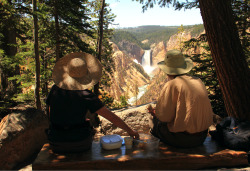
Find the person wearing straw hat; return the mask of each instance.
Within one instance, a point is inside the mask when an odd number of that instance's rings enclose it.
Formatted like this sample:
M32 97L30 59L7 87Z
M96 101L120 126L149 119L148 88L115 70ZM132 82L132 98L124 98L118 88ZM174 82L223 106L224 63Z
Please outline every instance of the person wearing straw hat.
M207 136L209 126L212 125L212 118L213 112L206 88L200 79L196 77L187 74L193 67L193 63L191 59L184 57L180 50L174 50L167 51L164 61L158 62L158 67L167 74L168 80L161 91L157 101L156 107L148 106L148 110L151 115L150 121L151 133L165 143L177 147L188 148L202 145Z
M92 127L86 119L86 115L89 110L92 113L97 113L110 121L115 125L127 131L129 135L135 138L139 138L138 132L130 128L125 122L112 112L105 107L98 97L88 89L95 85L100 79L102 75L102 66L98 59L88 53L82 52L77 52L75 53L71 53L65 56L56 62L52 73L52 77L55 84L53 86L46 100L48 117L50 122L50 126L47 133L50 144L54 152L78 152L87 150L91 148L93 133Z

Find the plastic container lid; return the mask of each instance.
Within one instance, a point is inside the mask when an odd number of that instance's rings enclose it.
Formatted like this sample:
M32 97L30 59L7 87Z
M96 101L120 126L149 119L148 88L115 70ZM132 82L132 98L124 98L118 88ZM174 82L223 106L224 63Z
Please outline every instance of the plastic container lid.
M110 150L120 148L122 145L123 139L120 135L114 134L115 135L110 135L102 136L100 139L100 140L102 147L103 148L107 150Z

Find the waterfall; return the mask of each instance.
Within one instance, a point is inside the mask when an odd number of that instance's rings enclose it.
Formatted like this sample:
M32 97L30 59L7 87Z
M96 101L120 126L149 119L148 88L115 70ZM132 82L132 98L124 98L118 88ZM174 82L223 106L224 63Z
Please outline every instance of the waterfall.
M145 50L145 52L143 56L142 57L142 64L141 64L145 72L152 78L153 76L153 74L151 73L154 69L155 68L151 66L151 50ZM136 104L136 99L139 100L142 95L143 97L143 95L147 90L147 88L148 84L144 85L138 88L139 90L137 97L134 97L136 96L130 98L129 100L128 98L128 104L133 105L135 102ZM136 59L134 62L137 62L138 63Z
M151 66L151 50L145 50L145 52L143 56L142 57L142 67L143 67L145 72L150 75L150 74L154 69L155 68Z

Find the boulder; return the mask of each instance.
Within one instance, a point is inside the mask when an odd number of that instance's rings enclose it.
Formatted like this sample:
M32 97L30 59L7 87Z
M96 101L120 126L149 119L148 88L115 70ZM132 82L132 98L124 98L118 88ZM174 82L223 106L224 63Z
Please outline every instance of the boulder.
M148 111L147 108L148 104L144 104L144 105L133 107L126 109L116 110L112 111L128 124L128 126L129 126L134 129L140 133L149 133L150 128L149 125L149 117L151 114L146 111ZM114 134L118 134L122 136L126 136L128 135L127 132L126 132L120 128L117 127L111 123L111 122L104 118L100 116L101 125L100 128L101 133L102 133L105 135ZM156 104L152 104L153 107Z
M45 133L45 129L48 128L48 120L45 115L43 111L38 110L28 106L29 107L20 108L9 114L2 119L0 125L0 169L13 169L18 165L25 161L35 154L39 152L43 145L48 140Z

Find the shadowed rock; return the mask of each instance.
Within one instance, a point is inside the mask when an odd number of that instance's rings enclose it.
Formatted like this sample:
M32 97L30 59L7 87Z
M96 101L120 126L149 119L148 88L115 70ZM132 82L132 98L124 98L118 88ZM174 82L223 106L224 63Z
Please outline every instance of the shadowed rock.
M48 120L44 112L35 109L28 106L28 108L24 107L16 109L13 113L9 114L3 118L0 124L0 169L12 169L16 166L28 159L35 154L40 151L40 150L47 139L45 132L45 129L48 128Z

